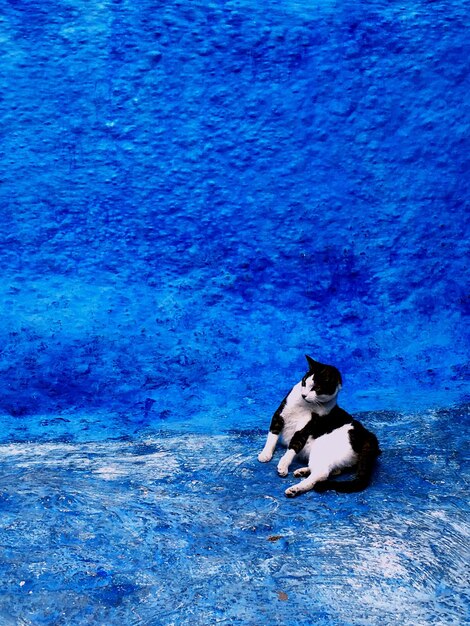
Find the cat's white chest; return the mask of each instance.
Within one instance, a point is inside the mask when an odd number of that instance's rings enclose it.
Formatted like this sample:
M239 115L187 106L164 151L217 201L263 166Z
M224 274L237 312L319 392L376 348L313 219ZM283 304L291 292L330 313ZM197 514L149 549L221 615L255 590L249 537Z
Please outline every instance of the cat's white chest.
M303 401L301 393L301 385L299 382L291 391L287 399L286 404L282 412L284 423L283 429L281 435L281 440L287 447L295 433L303 428L310 421L312 411L310 407Z

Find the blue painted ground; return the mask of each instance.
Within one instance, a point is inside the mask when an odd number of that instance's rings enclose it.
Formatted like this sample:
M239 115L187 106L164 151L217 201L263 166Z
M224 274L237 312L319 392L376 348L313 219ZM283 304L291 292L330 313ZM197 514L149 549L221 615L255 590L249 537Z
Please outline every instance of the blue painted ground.
M380 435L384 452L372 486L366 492L346 496L309 494L291 501L282 492L294 479L276 477L275 464L261 465L255 460L263 438L258 432L206 436L159 434L100 442L8 444L1 446L0 482L2 515L0 576L3 590L0 600L1 625L31 624L202 625L212 624L347 625L459 626L468 623L468 494L462 438L452 425L466 418L468 412L445 410L414 415L380 413L363 416Z
M469 1L339 2L212 0L206 2L131 0L0 0L0 294L1 298L0 489L0 624L38 625L307 624L353 626L365 624L462 625L468 620L468 440L470 173L470 5ZM273 410L303 372L305 353L338 366L346 379L340 403L376 431L384 450L372 487L359 495L310 494L292 502L283 497L286 481L255 461Z

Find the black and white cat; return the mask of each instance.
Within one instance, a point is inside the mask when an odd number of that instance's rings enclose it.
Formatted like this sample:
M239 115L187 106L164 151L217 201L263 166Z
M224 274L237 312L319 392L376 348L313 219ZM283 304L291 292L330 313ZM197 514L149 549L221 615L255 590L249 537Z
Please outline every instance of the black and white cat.
M273 416L265 445L258 457L259 462L267 462L271 460L279 437L288 448L278 463L277 470L279 475L286 476L290 465L294 458L308 462L308 466L295 471L293 476L306 478L285 491L285 496L292 497L313 489L319 493L330 489L345 493L360 491L368 486L376 457L381 453L377 438L349 414L337 405L337 397L342 385L341 375L336 367L320 363L306 355L309 369L300 382L296 384L285 398ZM329 477L340 473L344 468L356 466L356 477L348 481L331 481Z

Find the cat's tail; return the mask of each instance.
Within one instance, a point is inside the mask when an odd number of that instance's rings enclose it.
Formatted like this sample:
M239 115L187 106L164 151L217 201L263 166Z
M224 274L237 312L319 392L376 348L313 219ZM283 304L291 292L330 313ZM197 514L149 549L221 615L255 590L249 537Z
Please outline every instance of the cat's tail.
M347 481L328 480L317 482L314 486L314 491L321 493L328 490L334 490L339 493L351 493L363 491L369 485L376 457L381 453L377 441L375 438L365 442L358 459L356 475L354 479Z
M342 481L328 480L317 482L314 486L314 491L321 493L329 490L333 490L339 493L351 493L363 491L368 485L370 481L361 480L357 478L349 481Z

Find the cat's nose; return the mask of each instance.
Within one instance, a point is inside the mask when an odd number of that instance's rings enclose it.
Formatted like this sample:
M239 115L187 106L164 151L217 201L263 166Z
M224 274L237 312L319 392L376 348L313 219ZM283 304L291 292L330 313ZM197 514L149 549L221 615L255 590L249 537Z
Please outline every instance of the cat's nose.
M306 399L307 395L305 394L301 394L303 399Z

